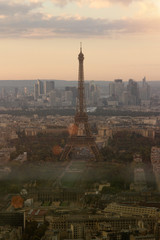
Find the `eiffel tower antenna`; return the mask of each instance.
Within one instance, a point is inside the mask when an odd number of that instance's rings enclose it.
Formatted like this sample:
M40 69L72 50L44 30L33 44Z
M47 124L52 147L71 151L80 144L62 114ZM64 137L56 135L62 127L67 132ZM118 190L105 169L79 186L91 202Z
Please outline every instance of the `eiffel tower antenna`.
M74 125L77 129L77 132L71 135L70 136L66 145L61 155L60 160L64 160L68 159L68 157L69 153L76 147L80 147L78 148L84 147L89 149L91 153L92 153L97 161L101 159L101 157L100 153L93 136L91 132L90 127L88 121L88 116L86 112L85 102L84 85L84 69L83 65L84 59L84 55L82 52L82 43L80 43L80 52L78 56L79 65L78 78L78 93L77 110L74 119ZM80 128L83 126L83 129Z
M82 52L82 42L80 42L80 52Z

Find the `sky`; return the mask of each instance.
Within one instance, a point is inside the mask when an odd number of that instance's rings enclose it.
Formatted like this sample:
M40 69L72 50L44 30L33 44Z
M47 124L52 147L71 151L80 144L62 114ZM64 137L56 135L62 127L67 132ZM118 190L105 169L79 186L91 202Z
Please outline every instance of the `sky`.
M15 79L19 80L34 79L48 79L71 80L77 80L78 72L78 55L81 41L83 45L83 52L85 57L84 64L84 70L85 80L97 80L112 81L115 79L120 78L127 82L129 78L139 81L145 76L148 81L155 80L160 80L160 0L0 0L0 80L10 80Z

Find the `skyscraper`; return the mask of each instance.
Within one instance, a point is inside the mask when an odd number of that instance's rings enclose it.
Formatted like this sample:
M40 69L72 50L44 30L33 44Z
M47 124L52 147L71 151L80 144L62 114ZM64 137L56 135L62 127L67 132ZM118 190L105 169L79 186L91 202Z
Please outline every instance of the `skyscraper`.
M124 90L124 86L123 81L122 79L116 79L114 80L115 86L115 95L117 98L120 103L122 99L122 94Z
M38 90L38 96L42 96L40 95L44 94L44 85L43 81L39 80L37 80Z
M72 94L72 99L69 100L72 101L72 106L75 106L76 105L77 93L77 88L75 87L67 87L69 86L65 87L65 92L67 93L65 93L68 97L68 93L71 97L71 94L66 92L71 92Z
M53 81L45 81L44 84L44 94L46 95L50 93L51 91L55 89L55 82Z
M124 90L124 86L123 81L122 79L115 79L114 82L109 83L109 96L114 98L114 100L117 100L120 104L122 101L122 95Z
M142 80L142 86L140 90L141 100L149 100L150 98L150 94L151 90L149 85L146 81L146 80L145 76Z
M129 97L129 105L138 105L139 103L139 90L137 82L136 83L133 79L129 79L128 86L127 84L127 89Z
M34 100L37 100L39 95L38 92L38 84L36 82L34 85Z
M115 83L114 82L110 82L109 85L109 96L113 96L114 98L115 94Z

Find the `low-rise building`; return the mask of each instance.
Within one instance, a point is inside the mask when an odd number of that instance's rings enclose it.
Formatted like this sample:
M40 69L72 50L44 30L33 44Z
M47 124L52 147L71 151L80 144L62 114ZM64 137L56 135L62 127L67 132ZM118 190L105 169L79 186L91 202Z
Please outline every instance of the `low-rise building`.
M104 212L109 213L115 213L124 216L142 216L159 217L159 209L154 207L148 207L136 206L121 204L114 203L110 203L104 210Z

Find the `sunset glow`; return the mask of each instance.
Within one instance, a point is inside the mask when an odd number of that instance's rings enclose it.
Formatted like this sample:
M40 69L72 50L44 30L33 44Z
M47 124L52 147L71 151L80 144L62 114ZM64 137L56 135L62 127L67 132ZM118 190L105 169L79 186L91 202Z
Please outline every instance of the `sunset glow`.
M159 80L160 76L160 50L159 46L160 36L160 3L156 0L56 0L28 0L24 1L16 0L0 0L0 44L1 56L0 60L1 68L0 80L15 79L52 79L77 80L77 57L79 50L79 43L83 41L83 49L85 56L85 80L114 80L114 78L123 78L126 82L130 77L140 81L144 75L150 80Z

